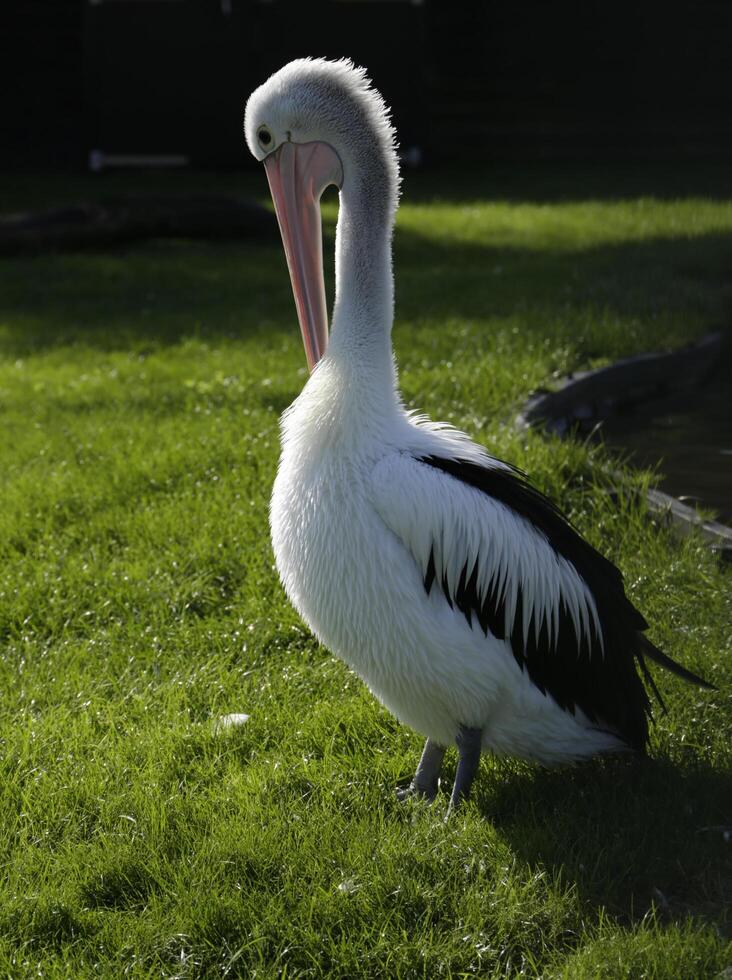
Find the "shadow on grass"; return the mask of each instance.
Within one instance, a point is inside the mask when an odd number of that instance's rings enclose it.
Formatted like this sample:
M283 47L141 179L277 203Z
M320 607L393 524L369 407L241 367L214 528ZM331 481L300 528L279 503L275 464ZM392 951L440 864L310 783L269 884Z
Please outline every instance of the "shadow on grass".
M564 203L584 201L618 201L641 197L670 200L688 197L709 197L728 198L732 196L732 173L727 162L672 161L651 158L643 160L612 160L502 161L493 163L461 161L460 166L443 166L431 170L405 173L404 181L407 197L414 203L438 199L455 204L486 199L516 203Z
M144 351L177 343L188 337L210 340L292 336L297 326L284 262L279 246L152 242L136 250L6 261L0 268L0 341L8 357L16 357L75 343L101 350ZM732 315L732 233L716 233L695 237L653 239L577 250L524 248L434 240L400 228L396 242L397 320L501 317L523 312L523 334L544 340L551 325L567 321L571 339L578 339L571 315L595 308L625 317L671 315L680 318L701 316L713 326L725 326ZM332 254L332 229L328 230L325 252Z
M455 203L487 199L526 203L551 203L592 200L616 201L643 196L669 200L692 196L732 198L732 172L727 161L652 158L638 159L586 159L471 161L467 154L456 164L442 164L403 172L405 195L410 202L425 202L438 199ZM250 163L243 150L242 172L173 171L147 172L112 171L101 176L86 174L6 174L0 188L0 211L11 213L132 194L178 195L216 193L268 200L264 169Z
M732 813L732 775L697 763L682 768L664 759L616 759L588 763L572 771L510 772L502 778L500 765L492 780L483 779L477 788L476 803L481 813L493 823L518 857L535 871L548 871L553 878L575 886L582 901L603 908L627 921L640 921L653 905L661 919L674 920L695 916L714 921L728 931L732 926L726 919L732 899L732 861L725 829L729 830Z

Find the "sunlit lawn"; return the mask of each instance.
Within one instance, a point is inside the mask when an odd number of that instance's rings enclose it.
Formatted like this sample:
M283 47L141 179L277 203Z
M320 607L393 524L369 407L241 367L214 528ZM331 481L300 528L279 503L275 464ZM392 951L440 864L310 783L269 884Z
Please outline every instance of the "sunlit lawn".
M396 240L397 321L394 336L406 403L462 426L557 497L588 537L624 569L628 590L650 620L653 640L719 686L711 695L655 673L670 714L657 716L648 764L600 763L558 773L484 758L474 802L446 825L444 798L430 808L397 805L393 787L411 776L421 739L395 722L346 668L318 646L283 597L269 545L266 511L278 453L277 419L305 381L304 358L279 247L158 240L124 250L3 260L0 269L0 511L1 765L0 974L11 976L346 976L715 977L732 964L731 576L696 538L680 543L649 520L639 497L613 504L602 450L515 431L512 421L529 391L567 372L645 349L678 346L732 322L732 193L705 192L703 175L687 193L666 174L658 199L630 176L626 195L600 174L573 181L554 173L499 176L467 181L408 175ZM99 194L117 186L25 178L0 189L5 209ZM262 179L177 178L183 186L266 191ZM218 731L214 720L233 711L251 715L243 727ZM330 255L335 204L326 205L326 253Z

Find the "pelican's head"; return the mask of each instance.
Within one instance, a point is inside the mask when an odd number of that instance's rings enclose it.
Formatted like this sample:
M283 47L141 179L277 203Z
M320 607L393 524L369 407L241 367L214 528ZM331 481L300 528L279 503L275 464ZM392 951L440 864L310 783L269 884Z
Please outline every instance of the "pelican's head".
M264 162L282 236L309 368L313 369L325 351L328 335L327 312L323 280L322 243L319 202L323 191L331 184L354 199L355 206L374 220L393 215L398 195L398 167L393 130L384 101L371 84L364 71L345 60L332 62L321 59L302 59L291 62L273 75L249 97L245 112L244 128L248 147L257 160Z

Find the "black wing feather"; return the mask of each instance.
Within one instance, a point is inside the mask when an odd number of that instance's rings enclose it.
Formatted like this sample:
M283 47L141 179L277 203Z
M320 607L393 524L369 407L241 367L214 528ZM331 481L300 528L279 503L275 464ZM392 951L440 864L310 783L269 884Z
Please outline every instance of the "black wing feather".
M439 470L503 503L543 534L550 546L576 569L595 599L603 642L593 629L591 638L577 635L572 617L563 602L559 612L559 628L552 644L544 621L538 631L532 620L526 639L523 634L523 594L519 586L517 606L510 635L505 637L505 605L495 578L483 596L478 591L478 560L471 570L464 566L455 593L451 595L444 574L440 585L448 602L462 611L470 625L474 615L483 631L509 640L514 657L542 693L551 695L560 707L573 713L577 705L591 721L615 729L633 749L643 751L647 741L651 705L641 674L664 707L644 659L648 657L686 680L711 688L709 684L671 659L641 634L649 624L626 596L621 571L584 539L554 503L532 486L520 469L489 467L465 460L432 456L416 457L421 462ZM428 594L438 574L432 550L423 584Z

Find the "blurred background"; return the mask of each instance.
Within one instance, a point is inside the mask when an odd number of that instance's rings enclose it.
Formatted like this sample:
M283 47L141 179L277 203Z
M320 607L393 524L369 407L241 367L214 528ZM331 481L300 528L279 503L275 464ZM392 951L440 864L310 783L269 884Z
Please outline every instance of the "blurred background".
M393 109L403 148L426 165L462 159L659 156L728 158L732 152L732 5L726 0L548 2L544 0L490 0L462 3L396 0L302 0L296 3L255 0L27 0L4 4L2 54L6 77L0 128L0 162L3 168L64 169L162 164L221 169L252 167L240 138L245 96L274 70L297 55L348 56L367 67Z
M242 122L246 97L274 71L296 56L348 57L365 66L393 110L406 170L405 204L450 202L461 233L450 242L445 212L401 213L397 250L401 318L410 311L410 274L426 277L413 291L415 312L439 314L497 315L503 287L506 312L523 311L522 332L535 328L548 308L556 311L556 324L539 329L552 351L561 352L571 312L601 324L600 309L631 318L624 348L620 328L596 327L602 342L588 342L583 328L572 335L573 369L631 352L678 347L714 330L728 340L732 309L732 240L726 223L732 191L732 4L727 0L626 0L441 2L432 0L25 0L3 5L0 14L0 53L5 74L0 132L0 255L30 257L83 248L88 252L141 241L200 241L185 274L192 282L212 242L244 240L266 246L287 329L293 311L281 281L281 254L262 173L243 145ZM670 490L704 501L732 523L732 416L729 411L732 356L726 341L716 382L704 392L684 390L643 415L643 434L637 416L604 427L605 436L652 467L662 458ZM19 288L19 271L6 264L3 294L16 352L31 343L30 322L43 343L60 343L59 307L66 303L68 337L101 337L100 314L110 315L109 282L89 257L82 286L71 286L63 263L21 266L31 288ZM196 317L218 330L224 314L205 308L200 288L167 328L165 315L180 305L181 269L173 268L167 293L155 277L144 288L158 299L155 331L185 337ZM120 330L151 336L152 323L125 307L142 288L132 278L119 305ZM237 271L226 315L238 332L258 286L246 291ZM74 306L94 287L84 318ZM601 202L595 210L572 211L577 202ZM499 208L467 213L472 201ZM118 261L130 275L134 253ZM326 212L326 234L333 224L334 211Z

